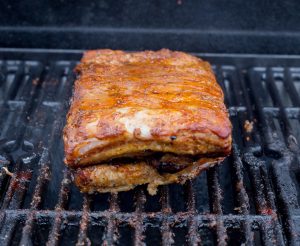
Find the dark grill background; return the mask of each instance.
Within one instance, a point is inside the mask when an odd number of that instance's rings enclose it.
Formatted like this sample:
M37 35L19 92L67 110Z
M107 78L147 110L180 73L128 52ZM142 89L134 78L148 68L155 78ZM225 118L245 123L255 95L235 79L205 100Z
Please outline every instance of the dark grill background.
M199 55L213 64L219 82L223 88L233 125L234 142L232 155L221 165L210 169L191 182L184 185L173 185L161 187L158 195L152 197L147 194L144 187L116 195L102 194L88 196L80 194L72 184L70 175L63 163L63 145L61 135L74 78L73 69L81 55L80 51L13 50L3 49L0 53L0 145L1 152L0 163L1 167L7 167L13 174L12 178L1 168L0 185L0 235L1 245L57 245L112 244L141 245L145 242L152 245L188 244L195 245L200 242L204 245L239 245L244 242L248 245L300 244L299 187L300 176L299 172L300 110L300 56L217 55ZM245 120L255 121L253 133L246 133L243 127Z
M75 3L62 0L29 0L31 2L15 0L1 0L0 5L0 47L22 48L87 49L107 48L129 50L138 50L167 48L191 52L228 53L287 54L300 54L300 17L299 13L300 7L299 1L295 0L276 1L262 0L241 1L237 0L224 1L216 0L171 0L167 1L155 0L148 1L134 0L91 0L87 1L79 0Z

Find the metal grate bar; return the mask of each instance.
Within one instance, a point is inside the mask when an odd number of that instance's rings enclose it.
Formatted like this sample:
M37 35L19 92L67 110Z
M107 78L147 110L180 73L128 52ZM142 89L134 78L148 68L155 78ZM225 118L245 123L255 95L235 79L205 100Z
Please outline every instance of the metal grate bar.
M169 223L167 219L163 219L161 228L162 240L162 245L165 246L172 245L174 242L174 236L170 227ZM166 218L168 218L168 213L169 215L172 211L170 203L169 191L169 187L168 186L165 186L161 187L161 199L162 213L166 215Z
M261 123L262 130L267 149L266 150L271 153L275 153L276 155L280 155L284 152L285 148L284 144L280 140L278 134L274 125L273 121L269 119L266 115L263 110L264 106L259 91L258 92L259 89L256 84L261 82L261 75L253 70L250 70L249 73L250 77L249 82L251 90L253 100L255 107L256 112L258 113L259 119Z
M24 246L32 244L31 237L35 219L35 214L38 207L41 202L41 197L42 189L46 181L49 180L50 176L50 170L48 164L48 162L43 160L44 159L48 158L48 154L43 154L41 160L41 165L40 172L38 176L37 185L36 185L33 197L31 204L31 208L32 212L27 216L26 222L24 228L23 226L21 241L20 240L20 245L24 245Z
M139 246L140 246L144 245L144 241L143 243L145 237L144 235L144 231L143 218L141 214L144 210L144 205L146 201L146 197L143 190L141 189L140 188L137 192L136 197L136 207L135 211L136 217L135 221L133 222L134 234L134 245Z
M294 136L291 125L290 125L286 111L283 105L283 103L279 95L278 89L276 88L274 79L274 75L271 70L272 69L268 68L266 74L267 74L266 81L269 87L270 93L272 98L275 105L279 107L279 111L283 130L285 139L288 146L292 151L299 152L299 147L296 142L297 142L296 138Z
M195 203L196 203L195 198L195 193L194 193L192 181L187 181L185 185L185 189L187 193L187 209L191 216L188 222L188 229L187 240L190 246L191 245L197 245L201 244L201 238L198 232L198 225L199 227L198 221L195 220L194 217L197 213L197 211Z
M109 211L112 213L108 216L107 217L107 224L106 231L103 237L103 244L106 245L114 245L118 239L118 232L117 225L117 221L115 217L115 213L119 211L118 198L118 194L114 193L112 193L110 199L110 206Z
M271 215L235 215L231 214L227 215L207 214L195 214L195 219L204 224L211 225L210 220L215 220L217 217L224 221L224 224L230 224L233 220L237 223L247 220L251 222L262 223L270 223L273 219ZM149 225L158 226L156 225L164 220L168 220L174 222L187 221L191 216L187 213L175 213L168 215L160 211L161 212L144 212L140 214L145 218L144 223L149 223ZM96 220L100 226L105 226L107 222L105 218L113 215L115 219L119 222L126 223L135 219L136 215L132 213L107 211L89 212L89 216ZM53 219L59 213L63 213L64 218L68 218L74 220L82 218L82 211L70 210L64 210L59 212L54 210L37 210L36 217L38 220L48 218ZM11 218L18 219L22 219L26 217L31 211L30 209L23 209L21 210L6 210L5 214ZM294 216L297 220L300 216Z
M293 103L295 107L300 107L300 98L294 85L292 76L291 71L289 68L285 68L284 71L284 77L285 87L288 92Z
M233 157L234 178L236 181L235 186L236 184L235 191L237 192L238 210L237 208L238 213L246 215L249 215L250 206L249 202L249 198L245 188L244 183L243 177L244 177L242 168L242 161L237 147L235 143L233 143L233 149L232 153ZM253 241L252 239L254 236L253 232L251 229L251 224L247 220L244 224L243 222L243 227L245 234L246 244L249 245L253 245Z
M261 172L261 167L266 164L262 161L256 158L251 154L245 154L243 159L247 165L248 167L249 173L251 178L252 186L257 188L254 190L255 196L255 200L256 208L259 214L268 214L269 212L269 208L265 195L265 189L263 181L261 178L262 177Z
M90 218L89 209L90 211L90 200L88 196L86 195L84 195L83 210L81 219L80 224L80 226L78 238L76 245L79 246L91 245L91 243L87 235L87 230Z
M70 191L69 192L71 180L70 177L70 173L68 169L67 168L64 172L64 176L62 181L61 183L61 187L59 192L59 196L58 203L55 209L56 213L57 211L55 218L54 217L54 222L51 229L47 243L47 246L53 246L58 245L60 234L61 227L63 218L63 214L62 210L66 208L69 199L69 195Z
M268 212L269 215L270 213L273 219L273 229L274 233L273 237L275 237L276 242L283 245L284 243L282 228L279 223L278 218L278 212L276 208L275 197L270 184L266 166L264 165L265 166L261 166L261 169L262 179L264 182L265 191L268 202L268 205L270 209Z
M214 166L216 167L211 168L207 171L208 185L210 187L209 191L209 195L211 210L212 213L221 215L222 213L223 215L222 206L222 192L221 188L219 184L218 171L218 166ZM217 241L218 245L226 245L227 236L226 229L224 225L223 221L217 218L216 221L216 229Z

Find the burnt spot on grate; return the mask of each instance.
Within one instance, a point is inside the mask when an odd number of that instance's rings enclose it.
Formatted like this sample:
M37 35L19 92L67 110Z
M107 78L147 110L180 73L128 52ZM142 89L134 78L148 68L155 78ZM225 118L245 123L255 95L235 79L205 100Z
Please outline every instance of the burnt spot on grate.
M176 184L160 187L157 195L150 196L143 185L131 191L114 194L99 194L87 195L81 194L73 184L71 174L63 163L63 150L62 133L74 79L73 69L77 62L80 54L66 54L64 61L58 59L54 54L26 52L19 60L0 60L0 235L1 245L175 245L269 245L300 244L300 224L299 213L300 189L299 144L300 138L299 126L300 112L300 58L259 57L255 59L239 56L206 56L212 62L219 82L225 93L225 98L233 125L233 153L223 163L204 172L197 178L182 185ZM245 128L246 122L251 122L251 131Z

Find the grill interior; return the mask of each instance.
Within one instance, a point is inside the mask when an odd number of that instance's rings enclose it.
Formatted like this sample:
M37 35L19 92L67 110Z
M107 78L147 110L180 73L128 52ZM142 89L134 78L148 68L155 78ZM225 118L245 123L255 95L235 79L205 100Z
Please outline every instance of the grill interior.
M82 195L72 183L70 174L63 164L63 154L62 131L74 80L73 69L81 56L81 51L11 50L0 51L0 171L0 235L1 245L106 245L141 245L145 243L151 245L196 245L200 243L204 245L239 245L243 243L249 245L300 244L300 213L299 207L300 177L299 156L300 126L300 57L294 56L216 55L198 54L213 64L218 80L223 88L233 125L234 142L232 155L221 165L204 172L196 179L182 186L177 184L161 187L157 195L149 196L144 187L114 195L106 194ZM246 120L253 123L253 129L245 127Z

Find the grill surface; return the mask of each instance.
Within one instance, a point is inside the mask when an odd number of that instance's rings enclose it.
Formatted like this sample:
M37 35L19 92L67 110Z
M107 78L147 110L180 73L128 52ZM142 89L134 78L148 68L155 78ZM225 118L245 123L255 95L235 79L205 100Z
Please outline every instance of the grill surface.
M70 174L63 164L63 147L61 135L64 124L74 77L72 70L81 56L81 51L11 50L0 51L0 165L7 168L9 172L1 167L0 186L0 235L1 245L90 245L133 244L166 245L198 244L209 245L239 245L243 242L247 245L269 245L300 244L300 225L299 194L300 169L299 165L300 117L300 57L228 55L224 56L202 54L199 55L212 63L219 81L225 93L233 125L234 142L232 155L221 165L210 169L191 182L184 185L172 185L160 188L159 194L152 197L147 194L144 187L114 195L105 194L83 195L72 184ZM253 130L244 128L246 120L253 123Z

